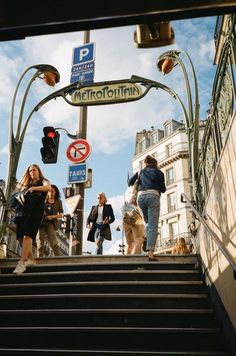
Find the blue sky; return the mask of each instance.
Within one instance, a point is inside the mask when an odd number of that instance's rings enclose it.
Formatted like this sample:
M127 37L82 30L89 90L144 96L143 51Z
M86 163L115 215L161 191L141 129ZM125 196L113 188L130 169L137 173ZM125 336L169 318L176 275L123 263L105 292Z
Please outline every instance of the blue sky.
M85 192L85 221L92 204L96 204L97 192L104 191L113 207L116 215L116 221L112 224L113 232L113 241L105 244L105 253L118 253L118 247L121 237L121 232L116 232L115 228L121 224L120 215L120 210L127 185L127 173L132 171L131 161L134 154L136 132L153 127L160 128L167 119L183 120L178 103L163 91L152 89L143 99L132 103L88 107L88 114L87 139L90 144L92 152L87 161L88 167L93 169L93 186ZM169 86L178 93L182 100L186 103L185 88L182 73L178 67L167 76L163 76L156 68L156 60L161 53L173 49L184 49L190 56L193 62L198 80L200 103L200 117L205 120L210 101L213 80L216 67L213 65L214 55L214 34L216 17L176 21L172 21L176 41L174 45L159 48L137 49L133 43L134 26L95 30L90 31L90 42L95 42L96 47L95 62L95 82L123 79L128 79L134 74L161 82ZM52 64L60 71L61 81L53 88L47 86L40 80L35 81L31 89L26 106L25 117L40 100L54 91L69 84L73 48L83 45L83 32L31 37L17 41L0 42L0 119L0 179L5 179L7 168L8 138L8 125L12 100L15 88L21 75L28 66L44 63ZM65 127L70 133L75 133L79 124L79 108L68 105L62 98L47 103L38 113L33 114L28 127L23 146L16 178L20 179L25 169L32 163L39 164L45 176L62 191L62 188L67 186L68 165L72 163L66 157L67 146L72 142L62 130L57 164L44 165L41 159L40 151L43 126ZM31 71L21 87L16 105L16 115L18 112L25 86L35 71ZM84 250L94 251L93 243L86 242L87 229L84 229ZM189 63L185 61L187 68ZM17 114L14 121L17 122Z

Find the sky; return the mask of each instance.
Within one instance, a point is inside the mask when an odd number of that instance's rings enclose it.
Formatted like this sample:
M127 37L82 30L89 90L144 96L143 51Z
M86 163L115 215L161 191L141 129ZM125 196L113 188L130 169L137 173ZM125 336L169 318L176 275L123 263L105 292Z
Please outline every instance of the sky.
M121 224L120 210L124 199L124 193L127 187L127 175L132 173L132 159L134 155L136 133L144 129L148 130L152 127L163 129L163 123L168 119L183 120L179 104L168 94L160 89L151 89L143 99L128 103L88 107L87 126L87 139L91 147L91 153L87 160L87 167L93 169L93 180L92 187L85 190L84 224L92 205L97 204L96 198L98 192L104 191L108 198L108 203L112 204L116 218L112 226L112 242L104 242L104 254L117 254L123 231L115 231ZM184 79L180 68L176 67L170 74L163 76L156 67L157 58L164 52L174 49L184 50L189 54L194 66L198 82L201 119L205 119L211 97L212 87L216 67L213 63L215 50L214 43L214 36L216 17L195 18L171 22L175 35L175 44L163 47L142 49L134 47L133 37L136 26L128 26L90 31L90 42L95 42L95 71L94 82L129 79L133 74L157 81L171 87L180 97L187 107ZM38 79L32 85L26 103L24 117L27 118L34 106L46 96L70 83L70 78L73 49L83 45L84 32L69 33L30 37L23 40L0 42L0 179L5 179L7 174L9 117L15 88L23 72L30 66L40 64L50 64L57 68L60 73L60 81L53 89ZM60 144L57 164L43 164L39 150L42 146L43 126L63 127L74 135L79 128L79 108L68 104L61 98L49 102L31 117L26 133L17 172L18 181L28 166L33 163L38 164L47 178L60 189L65 213L67 209L61 188L68 186L67 179L70 162L66 155L67 147L73 142L64 132L60 130ZM35 71L31 70L25 77L19 90L15 106L14 126L18 121L19 110L28 83ZM84 226L83 251L95 252L95 244L86 241L88 231ZM184 55L180 55L187 68L192 88L193 84L189 63Z

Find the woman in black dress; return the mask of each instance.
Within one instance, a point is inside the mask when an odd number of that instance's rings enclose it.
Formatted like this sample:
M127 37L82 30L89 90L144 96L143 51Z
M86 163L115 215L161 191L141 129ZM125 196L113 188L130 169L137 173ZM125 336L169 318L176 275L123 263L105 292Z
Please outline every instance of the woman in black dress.
M24 192L24 201L25 199L23 214L16 218L17 234L17 238L22 249L21 254L21 258L12 274L21 274L26 270L26 266L36 264L33 258L32 249L32 245L35 240L39 227L43 217L45 200L47 193L51 189L50 182L46 179L45 179L38 165L32 163L27 169L25 173L22 178L18 184L17 188L21 191L28 192L25 194Z

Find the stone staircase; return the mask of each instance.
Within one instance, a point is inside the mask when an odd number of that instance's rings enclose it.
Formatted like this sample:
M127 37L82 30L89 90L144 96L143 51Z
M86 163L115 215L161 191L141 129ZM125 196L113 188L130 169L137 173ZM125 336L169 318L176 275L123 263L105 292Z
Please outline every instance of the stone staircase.
M201 278L197 256L177 256L159 255L157 262L149 262L146 256L102 256L85 256L59 257L48 259L38 259L36 266L28 267L26 273L15 277L12 272L17 262L15 259L0 260L0 355L28 356L41 355L69 356L82 355L108 355L113 356L122 355L201 356L229 356L219 324L216 318L205 286Z

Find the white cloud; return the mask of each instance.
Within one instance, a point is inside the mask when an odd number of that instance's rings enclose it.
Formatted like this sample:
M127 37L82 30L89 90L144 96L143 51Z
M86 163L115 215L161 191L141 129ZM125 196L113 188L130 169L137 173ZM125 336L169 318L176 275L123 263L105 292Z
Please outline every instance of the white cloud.
M214 41L213 39L206 42L201 43L200 46L199 54L202 59L201 63L204 65L210 66L209 65L212 63L208 60L210 59L212 62L214 57L215 51L215 46Z
M1 65L0 76L0 80L1 84L0 89L0 105L4 105L9 102L9 93L13 93L15 89L14 84L12 80L13 76L17 73L17 67L18 61L15 61L8 56L7 54L2 54L0 51L0 61Z
M9 151L8 145L9 144L5 145L0 149L0 155L8 155Z

